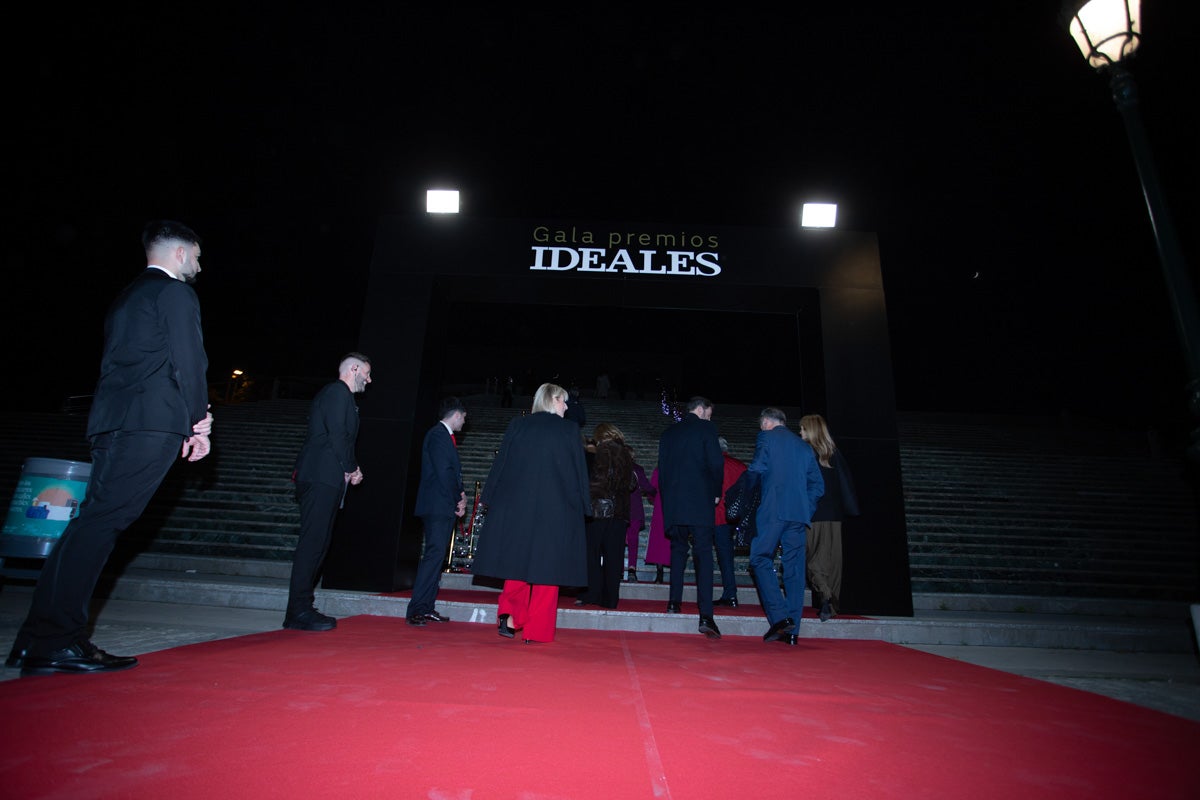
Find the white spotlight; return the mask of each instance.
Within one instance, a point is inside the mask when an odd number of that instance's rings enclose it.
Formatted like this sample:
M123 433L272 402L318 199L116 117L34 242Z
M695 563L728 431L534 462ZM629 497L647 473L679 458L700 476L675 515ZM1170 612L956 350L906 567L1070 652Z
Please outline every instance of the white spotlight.
M805 227L828 228L835 227L837 210L837 204L819 203L805 203L802 208L801 225Z
M453 214L459 212L459 192L456 190L427 190L427 213L448 213Z

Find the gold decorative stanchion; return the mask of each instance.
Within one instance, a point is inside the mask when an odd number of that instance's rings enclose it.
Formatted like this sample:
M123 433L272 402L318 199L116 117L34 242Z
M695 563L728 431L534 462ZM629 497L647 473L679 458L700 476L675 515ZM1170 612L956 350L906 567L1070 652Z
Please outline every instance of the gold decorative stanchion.
M456 521L452 531L446 558L446 562L444 572L453 572L453 558L455 550L455 538L461 538L461 521Z
M475 487L474 498L472 508L472 514L467 528L468 546L468 557L473 559L478 529L481 525L484 512L480 502L481 488L481 482L476 480Z
M484 510L480 503L481 482L475 481L473 513L456 520L452 534L445 565L444 572L469 572L474 555L476 536L482 525Z

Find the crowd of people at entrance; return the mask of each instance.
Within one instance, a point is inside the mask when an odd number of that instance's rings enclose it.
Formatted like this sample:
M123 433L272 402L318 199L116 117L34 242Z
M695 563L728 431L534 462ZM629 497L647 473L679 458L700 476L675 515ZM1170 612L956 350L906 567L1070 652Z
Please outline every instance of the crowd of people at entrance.
M473 573L502 580L497 623L500 636L531 642L554 640L560 587L578 587L575 605L618 609L622 583L635 582L647 499L652 507L643 563L655 568L654 583L662 583L669 569L667 613L681 613L688 558L694 567L699 632L712 640L721 638L713 607L738 608L735 554L738 546L749 547L751 574L769 624L763 640L796 644L807 583L824 621L841 608L841 519L859 513L850 473L821 416L803 417L799 434L788 428L785 412L771 406L761 411L754 456L749 464L733 457L712 420L713 404L704 397L692 397L680 419L661 434L657 465L649 478L619 427L604 421L587 433L569 411L579 401L559 385L547 383L538 388L529 414L512 419L502 439L479 500L487 512L472 566ZM714 551L723 591L714 599ZM775 571L777 554L783 571Z

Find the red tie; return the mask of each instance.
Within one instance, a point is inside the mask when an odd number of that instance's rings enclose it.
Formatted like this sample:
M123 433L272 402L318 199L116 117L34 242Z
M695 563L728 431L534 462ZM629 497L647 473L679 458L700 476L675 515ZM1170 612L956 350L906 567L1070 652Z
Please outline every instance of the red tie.
M454 433L451 433L452 444L453 443L456 448L457 446L457 442Z

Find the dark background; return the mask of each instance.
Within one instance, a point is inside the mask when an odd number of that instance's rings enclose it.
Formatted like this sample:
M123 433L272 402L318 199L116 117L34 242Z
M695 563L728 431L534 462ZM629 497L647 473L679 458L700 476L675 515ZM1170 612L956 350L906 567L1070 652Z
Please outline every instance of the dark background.
M323 375L357 341L376 223L382 214L420 214L426 187L447 184L463 190L463 213L483 217L777 227L796 225L802 200L837 201L840 227L879 234L900 409L1070 414L1135 426L1184 426L1184 369L1134 161L1105 79L1088 67L1058 20L1058 1L998 5L863 3L738 8L570 6L409 7L288 4L109 6L79 12L33 11L4 33L7 77L4 370L19 379L4 395L8 407L57 408L64 395L89 393L95 381L104 306L144 263L137 236L147 218L185 220L204 237L200 292L213 381L237 367L256 375ZM1196 37L1191 3L1145 2L1142 47L1134 64L1147 130L1189 265L1197 264Z

